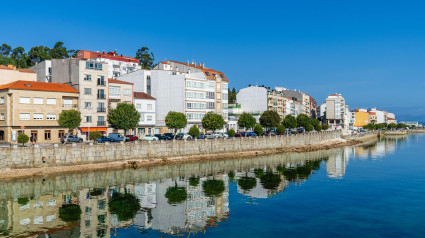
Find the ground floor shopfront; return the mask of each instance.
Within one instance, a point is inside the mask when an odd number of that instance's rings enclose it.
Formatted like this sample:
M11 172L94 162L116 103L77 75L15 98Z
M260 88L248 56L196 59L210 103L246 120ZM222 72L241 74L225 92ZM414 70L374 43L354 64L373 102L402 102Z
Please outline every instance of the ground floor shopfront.
M64 137L68 130L67 128L56 127L42 126L28 126L24 127L18 126L11 127L0 127L0 143L18 143L18 136L21 134L25 134L29 137L35 139L35 143L60 143L60 138Z

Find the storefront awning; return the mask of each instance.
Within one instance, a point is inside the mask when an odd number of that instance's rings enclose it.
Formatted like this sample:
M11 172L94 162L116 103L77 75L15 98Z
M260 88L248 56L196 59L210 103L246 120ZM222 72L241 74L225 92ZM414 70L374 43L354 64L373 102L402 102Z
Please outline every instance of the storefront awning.
M107 127L89 127L91 128L86 127L82 127L79 129L83 132L92 131L107 131Z

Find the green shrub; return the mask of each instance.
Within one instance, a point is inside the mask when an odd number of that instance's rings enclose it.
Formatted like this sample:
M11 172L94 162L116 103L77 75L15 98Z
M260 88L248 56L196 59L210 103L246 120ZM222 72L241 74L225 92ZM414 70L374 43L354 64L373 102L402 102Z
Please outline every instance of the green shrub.
M102 137L102 135L100 131L93 131L89 133L89 136L90 140L94 140L95 141L100 138Z
M189 135L193 137L191 138L197 138L199 136L200 132L198 128L198 126L197 128L194 124L190 129L189 131Z
M263 127L260 125L258 124L254 126L254 133L255 133L259 136L263 135Z
M233 137L235 134L235 130L233 129L229 129L227 132L227 134L230 136L228 137Z
M326 124L325 124L323 125L322 126L322 130L328 130L329 128L330 127Z
M18 143L22 143L23 147L29 140L29 137L25 134L20 134L18 137Z
M284 133L286 129L285 126L281 125L279 125L276 130L278 134L283 134Z
M309 132L314 130L314 128L312 124L307 124L305 128L305 130Z
M322 126L321 125L317 125L313 128L317 131L320 132L322 130Z

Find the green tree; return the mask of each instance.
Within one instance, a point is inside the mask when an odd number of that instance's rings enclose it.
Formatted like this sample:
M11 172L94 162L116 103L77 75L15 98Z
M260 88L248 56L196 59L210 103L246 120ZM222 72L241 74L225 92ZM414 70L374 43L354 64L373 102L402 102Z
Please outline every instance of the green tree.
M231 91L229 87L228 92L228 100L229 104L234 104L236 101L236 97L237 93L234 87Z
M281 125L280 124L277 128L277 130L276 130L279 135L280 133L280 135L285 133L286 129L285 126Z
M326 124L325 124L323 125L322 126L322 130L328 130L329 128L330 127Z
M71 49L73 50L68 50L67 53L69 56L69 57L76 58L79 50Z
M11 46L4 43L0 46L0 55L7 57L9 57L10 54L12 49Z
M245 131L249 128L251 128L255 126L256 122L256 120L251 114L247 113L243 112L245 113L242 113L238 120L238 126L241 127L245 129Z
M271 129L269 128L274 128L278 126L281 122L281 118L278 113L270 110L266 111L261 115L261 116L259 120L261 125L269 130Z
M151 52L149 52L149 48L147 47L143 47L137 50L135 59L136 57L139 61L140 66L141 65L143 69L152 69L154 66L154 54Z
M135 108L134 104L124 103L118 103L117 107L115 109L111 109L108 114L107 118L109 125L115 129L124 129L124 133L125 135L127 131L131 129L135 129L138 125L141 116L139 112Z
M69 57L68 51L67 50L65 46L64 48L64 43L59 41L57 42L56 42L54 46L50 51L49 53L51 58L54 59L64 59Z
M27 68L27 54L25 53L25 49L22 47L20 46L13 49L11 54L11 58L15 61L17 69L18 68Z
M314 128L312 124L307 124L307 127L306 125L305 130L309 132L314 130Z
M402 129L402 128L406 128L406 125L401 123L399 123L398 125L397 123L397 128Z
M24 144L26 143L30 140L29 139L28 135L24 134L20 134L18 137L18 143L22 143L22 146L26 145Z
M174 186L167 188L167 190L165 194L165 196L168 200L168 203L172 205L178 204L181 203L187 199L187 195L186 188L184 187L178 187L177 184L176 182Z
M194 124L189 130L189 135L193 137L191 138L195 138L199 136L200 132L198 128L198 126L197 128Z
M176 130L175 131L174 136L176 136L177 132L178 129L185 128L187 124L187 119L184 113L170 111L165 118L165 123L168 128Z
M258 124L254 126L254 134L255 132L258 136L262 136L263 134L263 127L259 124Z
M218 129L222 129L225 124L225 122L222 116L218 114L212 112L208 112L203 118L202 121L202 125L205 130L210 130L214 132Z
M287 115L284 119L282 123L285 128L287 128L292 129L297 127L297 119L293 116L291 115Z
M67 111L62 111L59 115L58 123L60 127L68 128L70 132L71 131L75 128L79 127L82 119L81 118L81 114L79 111L73 110L65 110ZM69 132L68 135L65 141L65 145L67 143L69 135Z
M12 58L0 55L0 65L16 65L16 63Z
M89 133L89 140L93 140L94 142L98 141L96 140L102 137L102 136L101 132L97 131L93 131Z
M319 125L314 126L314 130L318 131L319 133L322 129L322 127L319 123Z
M389 129L393 129L397 128L397 124L395 123L392 123L388 124L388 126Z
M32 66L45 60L47 60L51 59L50 52L50 48L43 46L35 46L37 47L32 47L28 53L28 61L27 65L30 66Z
M202 186L205 196L210 197L216 197L221 195L225 190L225 186L223 181L221 180L210 179L203 182Z
M228 137L233 137L235 134L235 130L233 129L229 129L227 132L227 134L230 136Z
M307 115L303 114L299 114L297 117L297 124L299 127L303 127L306 128L307 126L307 125L311 124L311 120L310 119Z
M127 221L133 219L137 213L140 209L139 199L138 199L132 194L126 193L124 194L116 192L112 195L112 198L110 199L108 204L110 213L118 215L117 216L119 221Z
M63 221L73 223L71 222L75 222L79 221L82 213L80 206L75 204L63 204L59 209L59 218Z
M316 127L321 125L320 121L317 119L311 119L311 124L312 124L315 129Z
M248 191L252 190L256 185L257 184L257 180L255 178L249 177L246 174L245 176L240 178L237 183L238 183L239 187L243 190L247 192Z

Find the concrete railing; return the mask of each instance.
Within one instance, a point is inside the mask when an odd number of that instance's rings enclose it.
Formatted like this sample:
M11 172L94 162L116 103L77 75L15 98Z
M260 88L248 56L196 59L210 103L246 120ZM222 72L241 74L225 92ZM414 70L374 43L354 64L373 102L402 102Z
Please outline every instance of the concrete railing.
M6 148L0 149L0 169L15 168L35 168L87 164L100 163L127 160L158 158L210 154L229 153L280 149L294 146L311 145L320 143L329 140L341 138L341 131L325 131L293 135L279 136L267 136L254 138L250 137L244 138L216 139L211 140L177 141L163 142L165 141L142 143L138 142L130 143L118 143L90 144L66 146L56 144L52 146L41 147L37 145L30 147L19 147L16 145L11 148Z

